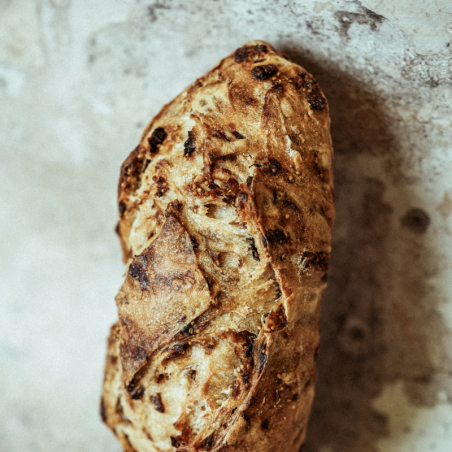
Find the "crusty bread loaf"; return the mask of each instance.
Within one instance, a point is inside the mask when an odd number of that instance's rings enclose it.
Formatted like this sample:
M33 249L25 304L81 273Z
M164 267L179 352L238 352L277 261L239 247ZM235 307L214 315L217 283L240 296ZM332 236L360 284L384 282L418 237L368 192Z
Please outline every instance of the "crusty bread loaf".
M303 442L314 392L315 362L319 341L318 321L321 296L325 288L334 210L333 202L332 151L327 103L312 75L288 60L265 42L255 41L241 47L163 108L145 129L140 143L122 165L118 194L120 218L118 229L128 273L116 299L120 321L111 329L100 414L127 452L162 451L297 452Z

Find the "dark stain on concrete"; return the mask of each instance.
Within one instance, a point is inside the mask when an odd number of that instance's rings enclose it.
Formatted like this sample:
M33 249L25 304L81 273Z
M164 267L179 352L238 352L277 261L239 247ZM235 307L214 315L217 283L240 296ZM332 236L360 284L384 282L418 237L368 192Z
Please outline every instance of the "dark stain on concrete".
M156 22L158 19L158 15L157 11L165 9L169 11L170 7L161 3L157 2L148 6L147 9L148 15L151 22Z
M369 26L372 31L377 31L379 26L385 19L384 17L375 13L367 8L361 7L361 12L357 13L346 11L338 11L334 13L334 17L335 17L339 24L339 35L345 39L349 39L348 33L351 25L356 24L361 25L365 25Z
M413 208L408 210L402 218L401 223L403 227L417 234L422 234L426 232L430 223L430 218L427 213L423 210L419 208Z

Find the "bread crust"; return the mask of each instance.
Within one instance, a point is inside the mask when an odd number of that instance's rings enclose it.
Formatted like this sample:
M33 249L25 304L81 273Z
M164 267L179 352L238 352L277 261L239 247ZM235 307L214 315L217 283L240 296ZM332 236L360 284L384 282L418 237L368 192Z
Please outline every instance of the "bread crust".
M315 363L319 342L319 310L331 248L331 230L334 219L332 151L327 103L313 76L262 41L253 41L241 47L169 103L147 126L139 144L122 165L118 193L120 219L117 227L128 275L117 296L118 320L110 334L101 405L102 417L127 452L164 451L297 452L304 441L314 391Z

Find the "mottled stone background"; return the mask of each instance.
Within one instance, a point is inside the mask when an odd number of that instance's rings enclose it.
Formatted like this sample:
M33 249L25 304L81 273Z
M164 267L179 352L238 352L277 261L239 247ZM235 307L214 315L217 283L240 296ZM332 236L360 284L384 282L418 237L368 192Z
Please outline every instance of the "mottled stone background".
M119 166L138 141L142 129L159 108L234 49L250 39L266 39L315 74L330 102L334 145L337 210L333 256L321 321L323 333L316 397L306 445L307 452L452 452L452 5L449 0L276 1L150 0L0 0L0 451L5 452L119 452L114 438L99 420L98 405L107 333L116 316L114 297L123 277L120 248L113 231L117 215L115 195Z

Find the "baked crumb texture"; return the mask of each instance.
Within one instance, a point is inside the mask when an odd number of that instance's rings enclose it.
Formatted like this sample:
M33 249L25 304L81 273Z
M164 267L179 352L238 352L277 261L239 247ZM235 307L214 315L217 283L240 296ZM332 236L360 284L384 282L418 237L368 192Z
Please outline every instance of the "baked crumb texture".
M315 363L319 340L318 320L321 296L325 288L334 213L333 199L332 150L327 102L313 77L264 42L256 41L246 44L197 81L161 110L145 129L140 143L122 165L118 193L120 219L117 227L127 267L126 279L116 298L119 321L111 328L100 414L127 452L199 451L246 452L297 452L304 439L314 391Z

